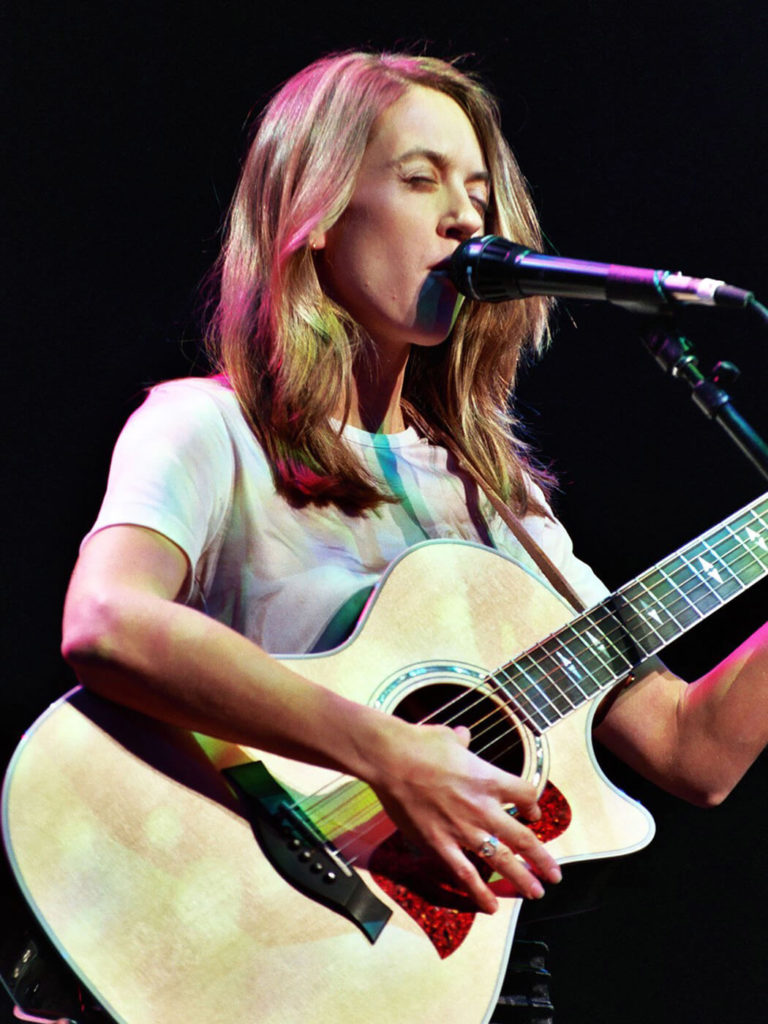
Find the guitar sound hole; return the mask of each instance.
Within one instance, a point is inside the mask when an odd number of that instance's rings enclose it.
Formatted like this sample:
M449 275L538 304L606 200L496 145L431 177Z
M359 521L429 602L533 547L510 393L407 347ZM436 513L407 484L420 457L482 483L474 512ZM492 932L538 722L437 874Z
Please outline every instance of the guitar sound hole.
M464 725L469 729L471 736L470 749L479 756L508 772L522 776L525 764L524 747L517 724L499 702L470 688L449 683L441 684L426 684L408 694L397 706L394 713L408 722L417 723L421 722L453 726Z

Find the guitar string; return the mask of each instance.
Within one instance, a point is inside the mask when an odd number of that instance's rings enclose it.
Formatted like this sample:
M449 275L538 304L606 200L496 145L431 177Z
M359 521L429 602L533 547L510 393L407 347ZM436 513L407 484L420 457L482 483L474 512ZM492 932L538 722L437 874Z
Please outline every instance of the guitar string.
M695 590L703 582L706 587L719 598L717 591L692 568L691 559L685 557L688 552L694 551L698 541L692 546L660 563L638 580L626 586L623 591L631 589L633 585L640 585L653 599L655 590L660 590L667 598L670 593L682 593L684 598L695 608L698 618L702 617L694 605L685 594L685 583L693 583ZM505 687L497 684L496 691L504 694L503 706L488 712L469 727L475 744L499 724L507 727L507 734L513 741L495 752L492 758L485 758L494 763L511 752L524 745L520 737L519 727L515 725L509 730L510 717L514 720L514 714L510 715L511 707L514 702L507 699ZM625 636L625 630L621 623L617 621L612 609L608 609L597 619L593 616L596 610L603 610L604 605L597 608L588 611L554 633L530 653L535 653L539 658L537 667L541 667L545 660L551 660L554 656L552 651L541 650L546 644L554 643L556 652L563 650L568 651L568 644L562 644L561 635L569 633L579 636L574 629L578 626L587 626L579 639L587 635L590 623L585 621L592 615L592 626L599 628L603 622L610 621L616 627L602 633L610 642L615 635ZM530 683L520 689L520 693L536 688L540 692L543 683L552 682L558 695L565 698L570 707L562 714L548 695L544 693L546 701L555 711L555 721L559 720L572 709L579 706L596 694L585 694L577 681L575 685L581 693L576 705L561 688L553 674L545 671L542 678L536 683ZM741 584L740 578L734 573L728 561L734 551L738 551L738 557L752 559L762 571L762 562L749 551L748 544L746 552L744 542L738 543L739 539L735 531L728 531L736 542L726 551L718 551L710 545L706 545L710 555L717 558L732 577ZM315 824L319 827L324 815L315 816L317 808L321 806L323 802L334 803L333 797L316 800L327 786L301 801L297 801L294 805L306 810ZM457 715L442 722L442 717L447 709L459 702L472 691L462 690L456 697L424 718L420 724L426 724L441 715L442 724L449 725L459 720ZM361 790L366 790L370 793L369 808L359 807L353 819L367 820L370 808L380 804L374 792L360 782ZM673 574L686 566L689 570L687 578L682 586L672 584L674 589L670 592L669 585ZM357 792L340 804L336 803L332 811L332 817L336 820L347 804L360 800ZM462 710L461 714L465 715L481 702L490 698L480 692L483 687L478 687L474 692L479 694L475 701ZM481 757L496 744L500 742L499 736L486 741L484 745L474 750ZM643 580L658 570L662 570L662 579L658 584L647 587ZM501 674L508 676L509 667L514 668L514 663L509 663L486 678L485 682L494 681ZM649 627L640 642L655 637L667 642L655 627ZM679 629L680 625L675 614L664 606L663 597L660 602L665 612ZM345 832L354 829L357 821L349 820L345 823ZM672 565L677 561L678 563L672 573L664 573L664 568ZM564 670L563 666L555 664L556 671L562 677ZM598 684L597 694L607 686ZM592 670L586 669L586 675L593 676ZM612 681L617 681L621 676L617 674ZM487 723L485 728L479 729L480 724ZM314 799L314 811L310 809ZM693 558L702 556L694 553ZM741 529L746 528L743 523Z
M593 640L588 634L593 625L599 629L615 650L619 650L619 645L615 642L617 637L622 638L626 635L626 628L616 617L614 610L609 608L599 619L594 616L595 609L589 610L540 643L532 652L524 652L516 661L520 662L527 658L539 669L545 661L559 656L564 651L568 653L574 639L582 642L586 639ZM595 672L584 663L584 655L579 655L574 658L570 656L561 659L562 665L557 667L559 671L564 669L566 674L574 661L578 662L585 671L581 673L577 671L575 684L580 693L580 698L589 698L595 694L584 692L581 688L581 682L595 676ZM539 680L534 680L533 684L517 689L523 695L530 689L541 689L542 682L551 681L555 684L555 700L560 696L564 696L573 707L583 704L583 699L578 699L576 706L568 696L568 691L573 692L573 681L563 690L554 679L551 673L544 672ZM743 546L732 546L729 550L720 552L714 551L710 545L710 550L720 561L733 580L744 586L731 568L736 563L731 557L736 550L741 558L752 558L749 552L744 552ZM633 634L641 648L650 639L659 641L658 645L654 644L657 649L669 642L670 638L664 637L664 633L649 624L643 632L637 631ZM654 589L669 593L669 581L673 574L668 573L655 588L646 586L642 578L634 583L643 588L652 599L655 598ZM600 649L600 644L583 644L587 658L598 664L598 669L605 668L606 664L600 665L601 657L594 648ZM664 608L664 602L657 599L677 630L681 631L688 627L686 623L681 624L671 607ZM698 619L702 617L695 605L685 594L685 589L673 582L673 593L682 592L684 600L693 608ZM509 666L515 667L515 662L511 662L494 672L494 677L508 676ZM555 707L557 720L562 716L553 700L545 693L544 695L549 705ZM601 627L606 620L611 620L611 629L602 631ZM618 593L621 595L632 588L633 584L629 584ZM565 634L572 634L564 645L561 637ZM668 566L674 561L674 557L661 564ZM706 584L710 594L714 591L710 584ZM761 563L753 558L757 565L762 569ZM604 684L598 684L598 689L602 689ZM546 650L548 645L555 649ZM678 566L676 571L686 567ZM435 714L442 714L442 708ZM719 595L715 591L715 595L719 600ZM631 668L631 661L626 668ZM690 568L690 558L687 562ZM731 565L727 562L731 558Z
M508 728L509 724L505 717L503 724L507 730L507 736L513 736L513 742L500 746L500 740L498 735L492 737L486 744L475 751L479 756L483 756L492 745L496 746L493 756L487 756L488 760L494 763L508 755L513 750L521 745L521 740L519 731L516 726L511 732ZM369 791L368 803L358 807L358 812L353 819L347 821L344 831L349 831L368 819L372 808L380 805L374 793ZM491 730L485 729L478 733L477 729L473 730L475 742ZM336 807L337 815L341 808ZM489 714L486 718L492 718Z
M545 640L535 650L538 660L533 662L540 668L546 659L551 659L562 651L568 652L572 645L573 639L583 639L590 627L590 612L588 611ZM581 684L586 677L594 677L595 673L583 664L583 656L578 656L574 659L569 657L567 661L571 663L575 660L587 669L585 673L576 673L575 685L580 694L575 705L569 696L569 691L573 692L574 680L571 680L572 685L563 689L551 673L544 673L544 681L553 681L556 689L555 700L551 700L545 693L549 704L557 709L555 701L558 695L564 696L574 708L579 706L584 702L582 698L588 699L594 695L583 691ZM732 570L733 560L728 565L728 560L735 550L739 552L739 558L750 557L749 553L745 553L742 547L733 545L728 551L719 552L708 545L710 551L727 571L730 577L726 582L736 581L741 586L741 582ZM593 620L598 627L608 618L617 627L602 631L610 642L617 636L624 636L624 630L621 623L617 621L611 609L608 614L602 616L602 620ZM649 639L660 640L662 644L668 642L660 631L653 626L649 626L643 633L634 633L640 647ZM674 612L667 608L665 610L674 622L677 630L682 630L682 626ZM508 666L504 666L494 673L494 677L502 676L509 677ZM648 594L653 597L653 588L648 588L641 579L640 583ZM708 590L720 599L718 593L707 583ZM659 586L661 590L669 589L665 580ZM562 636L572 634L568 639L568 643L562 643ZM597 658L589 648L585 648L587 654ZM598 684L598 692L604 688L604 684ZM547 645L554 645L554 649L546 650ZM612 672L609 674L618 676L622 673ZM691 559L686 559L686 563L690 566ZM563 662L563 666L567 676L567 668ZM518 661L522 660L527 656L524 654ZM541 690L541 680L537 686ZM524 693L526 688L518 688ZM558 711L557 718L562 717ZM501 690L505 689L504 683ZM682 589L676 586L676 590ZM559 672L561 666L557 666ZM668 577L672 574L666 573ZM619 646L614 643L614 647Z
M473 724L471 730L475 744L491 730L497 724L502 724L508 727L509 723L509 719L507 711L511 702L502 701L506 708L499 709L498 712L490 712ZM577 699L577 704L574 705L572 700L567 696L567 692L563 691L554 678L551 673L545 673L543 680L538 681L537 689L542 692L542 683L549 681L553 682L558 693L566 697L570 708L566 709L565 713L577 706L584 703L585 699L592 695L584 693L580 686L576 683L581 695L581 699ZM514 742L508 744L500 749L497 749L495 755L491 758L485 758L494 763L522 744L518 727L514 725L512 730L508 730L508 734L514 736ZM463 697L467 695L468 691L463 690L460 695L447 704L433 712L422 721L426 722L435 718L439 715L443 719L446 708L460 701ZM567 645L563 645L559 638L559 634L566 633L573 633L575 631L569 627L575 624L571 623L545 642L545 644L553 641L560 644L560 648L568 650ZM476 753L481 756L495 744L499 744L499 737L494 737L483 746L475 749ZM550 705L555 708L556 714L556 720L563 716L545 692L544 695ZM660 639L661 635L655 628L651 627L645 638L655 636ZM624 633L619 622L618 628L604 633L604 635L610 639L610 633ZM615 615L614 617L609 609L608 614L602 616L602 621L609 619L615 622ZM502 670L497 671L492 678L502 673L508 676L508 666L504 666ZM554 656L552 650L543 652L543 657L549 659ZM486 728L482 729L478 729L479 724L490 721L492 723ZM503 720L501 723L492 721L497 714L503 716ZM480 692L475 704L487 698ZM450 724L457 720L458 716L445 722L442 724ZM378 801L372 793L371 805L375 805ZM335 808L335 816L343 809L343 805ZM466 714L466 711L471 710L473 705L471 704L461 713ZM668 589L666 582L662 581L662 589ZM556 669L560 674L562 671L561 666L555 665ZM600 620L595 621L593 615L593 623L600 626ZM364 811L359 811L357 816L364 815ZM725 552L722 557L727 558L729 552ZM670 618L676 619L673 613L670 612ZM649 588L643 584L644 589L648 592ZM617 680L620 676L620 674L614 675ZM352 827L354 827L353 823L347 822ZM593 675L588 669L588 674ZM478 691L483 689L479 686ZM711 593L712 588L708 587ZM670 574L665 574L669 578ZM727 567L724 562L724 567L729 568ZM672 560L668 560L668 564ZM602 687L599 687L598 692ZM628 665L627 668L632 667Z
M495 756L492 760L494 761L508 753L516 747L522 746L518 728L514 727L510 734L514 736L515 742L502 749L497 751ZM477 726L483 721L485 721L494 716L489 713L472 726L473 737L475 741L486 735L489 730L487 728L478 732ZM435 711L425 719L422 721L426 722L440 715L442 716L446 708L447 707L455 703L468 693L464 690L462 693L442 708ZM499 743L498 738L486 743L485 746L481 747L475 751L480 757L495 743ZM734 549L732 547L731 550L721 554L717 552L717 557L722 559L724 566L730 570L730 568L725 562ZM508 727L509 721L506 712L501 708L498 714L502 714L504 717L502 724ZM647 635L648 636L656 635L657 636L661 636L656 629L651 628ZM370 802L373 806L379 802L378 801L374 793L370 793L372 798ZM343 809L343 804L336 807L334 817L338 815L339 811ZM669 565L674 561L674 556L662 564ZM668 584L662 580L661 589L668 589ZM552 652L544 652L544 656L549 658L552 656ZM561 689L555 681L555 686L558 692L562 693ZM568 626L559 632L569 632ZM603 616L603 621L607 618L611 618L610 614ZM548 638L548 641L552 639L557 640L557 633L552 638ZM552 679L552 675L547 674L545 678ZM483 695L479 694L478 701L483 699ZM675 619L674 614L670 613L671 618ZM561 672L560 665L555 667ZM471 705L465 710L471 710L472 705ZM584 699L590 695L583 694ZM584 703L583 699L578 702L579 704ZM457 719L449 719L449 723ZM650 589L642 584L647 591ZM562 716L558 713L556 717L558 718ZM363 812L359 812L358 816L365 813ZM743 555L743 550L739 552ZM349 821L346 825L350 826ZM505 670L508 666L504 666ZM498 671L495 675L499 675ZM569 703L573 703L569 699ZM549 704L553 704L550 700ZM761 565L758 560L758 565ZM668 577L671 574L667 574ZM616 633L616 630L612 631ZM572 706L578 706L577 704ZM447 722L442 724L448 724ZM690 559L688 561L690 564ZM567 651L567 646L565 648Z
M457 688L458 692L454 698L422 719L420 724L427 724L439 719L441 723L450 726L458 723L468 715L475 707L488 698L482 690L491 690L499 699L501 707L477 720L469 726L478 756L484 755L491 744L487 743L477 749L477 742L487 734L488 730L478 728L482 723L490 721L491 728L495 725L494 717L501 718L501 724L508 728L510 720L518 710L510 699L506 685L499 685L496 677L501 673L497 671L494 675L487 677L484 685L478 686L473 702L466 699L473 692ZM302 807L319 825L324 820L318 812L325 798L322 790L302 802ZM502 754L520 745L519 731L516 726L509 732L514 738L514 744L509 745L506 751L498 751ZM537 684L529 683L519 686L518 693L524 695L526 690L533 690L534 686L542 694L541 679ZM332 799L332 815L335 819L345 807ZM461 705L459 712L446 718L446 711L451 708L457 709ZM509 684L509 664L503 670ZM542 693L550 706L555 707L547 694ZM544 657L551 660L552 652L544 652ZM357 794L353 794L349 801L357 799ZM544 673L551 679L552 673ZM558 712L554 717L560 717Z
M380 802L374 791L360 781L357 787L353 786L356 780L351 780L353 790L341 803L331 806L329 811L318 816L312 815L313 824L328 838L333 838L333 832L337 826L330 827L332 822L336 822L340 814L347 812L341 834L353 831L360 825L369 821L374 808L381 808ZM495 764L516 749L523 746L519 733L515 728L486 742L485 746L475 750L478 756L482 756L496 744L497 748L492 756L485 759ZM340 844L336 847L342 854L349 845L357 842L375 828L373 824L345 843ZM512 740L498 750L498 743L504 739ZM353 812L349 814L348 807L356 804ZM485 729L480 735L486 735L491 730ZM506 721L496 723L507 725Z
M507 728L507 735L513 740L503 749L497 751L490 763L495 763L505 755L522 745L518 728L508 729L511 710L510 703L497 690L495 696L501 699L504 706L500 708L495 705L484 715L476 720L470 728L475 745L494 728L499 725ZM336 820L348 805L359 801L359 794L355 791L339 804L333 797L323 797L312 806L306 801L301 802L301 809L309 815L321 832L330 819ZM370 788L371 798L366 805L358 806L355 812L345 821L345 831L355 827L357 819L365 820L366 811L380 802ZM457 704L474 695L473 691L462 689L452 700L421 720L418 724L426 724L437 715L443 713L447 707ZM465 709L441 724L449 725L459 721L460 717L484 701L491 703L491 697L481 697L472 699ZM499 742L498 736L473 751L479 756L483 756L494 744ZM327 813L318 810L324 801L329 801L329 809ZM319 796L319 791L313 797Z
M484 746L477 748L477 743L498 725L508 726L510 714L493 705L489 711L473 723L470 730L475 747L474 752L479 756L483 756L488 749L498 742L498 738L485 742ZM420 720L419 724L426 724L438 714L444 712L448 706L464 702L473 692L469 690L462 689L453 699L436 711ZM459 721L462 716L474 708L484 700L490 703L492 698L487 696L473 699L465 709L441 724L449 725ZM515 739L506 749L498 752L492 763L521 745L518 729L508 730L508 734ZM312 811L305 802L300 808L310 815L322 832L323 813L317 814L317 808L323 801L319 801ZM344 808L344 804L334 803L329 816L335 819ZM348 797L347 804L357 801L357 793ZM505 705L510 712L509 702L505 701ZM356 818L362 813L358 807ZM377 802L375 795L370 804ZM351 820L347 820L347 825L351 825Z
M474 752L479 756L483 756L496 745L494 755L485 759L495 763L523 746L519 726L515 721L519 716L517 708L509 697L505 686L491 686L500 670L485 679L486 686L480 686L474 691L475 699L467 704L466 699L474 692L463 689L451 700L422 719L420 724L426 724L438 718L442 724L453 725L484 701L490 703L490 698L481 690L490 689L498 699L501 706L491 704L491 709L469 727L474 743ZM501 747L499 735L486 738L498 725L506 728L506 736L512 740ZM466 704L457 714L445 720L445 709L462 703ZM333 807L332 814L334 820L345 809L344 802ZM365 821L366 806L359 807L354 817ZM370 808L378 804L378 799L371 792ZM346 822L346 831L355 826L357 822L351 819ZM545 652L545 658L552 659L552 652ZM509 666L504 666L505 675L509 676ZM351 802L358 797L355 793L347 802ZM483 738L487 739L481 747L477 745ZM315 819L319 825L323 821L321 816ZM586 695L582 693L581 704L586 700ZM547 678L552 679L552 674L547 672ZM575 706L570 700L570 711ZM556 665L556 670L561 671L561 666ZM570 632L566 626L562 632ZM609 613L604 619L612 618ZM529 690L534 684L528 684ZM541 684L537 687L541 693ZM558 711L556 717L561 717Z
M477 743L489 734L488 733L498 725L507 726L509 722L509 716L502 710L494 706L484 715L476 720L471 727L472 739L475 745L475 753L481 757L498 739L486 741L484 746L477 748ZM310 815L319 827L322 820L322 811L317 815L317 808L323 801L316 803L314 812L305 800L301 805L301 809ZM345 808L343 804L336 804L331 808L330 815L335 818ZM471 691L462 690L460 694L449 703L456 703L470 696ZM513 736L520 746L519 732L515 729L508 731L508 735ZM434 712L420 720L419 724L428 724L428 720L434 717L437 712ZM453 719L449 719L448 724L459 720L462 713L460 711ZM481 701L475 700L468 706L467 710L471 710ZM347 803L353 803L357 798L355 794L348 798ZM515 744L510 744L509 751L514 750ZM485 697L486 701L490 702L491 698Z
M503 725L512 739L505 747L496 750L494 756L485 758L494 763L523 745L518 725L509 730L510 719L515 719L513 703L509 698L505 687L496 685L488 687L500 698L501 707L495 708L470 726L470 731L475 744L475 753L482 757L495 744L499 743L498 737L486 742L483 746L477 748L477 742L485 736L497 725ZM466 697L473 692L463 689L450 701L424 718L420 724L426 724L439 716L442 724L453 725L480 703L490 699L481 692L482 686L474 692L477 696L458 713L444 721L446 709L464 702ZM348 804L359 801L359 794L356 790L348 799L340 804L332 797L329 803L330 813L326 815L322 813L317 814L317 809L322 806L323 798L316 802L311 810L307 803L302 805L321 830L326 832L330 818L335 821L347 808ZM365 821L367 813L379 803L375 793L370 791L370 798L367 803L359 804L356 811L345 823L345 832L354 829L359 821ZM486 686L494 682L500 670L485 679ZM569 628L574 623L570 623L559 632L573 632ZM478 728L483 722L490 723L485 729ZM603 616L603 620L613 618L609 612ZM552 653L545 651L545 658L552 659ZM503 667L504 674L509 676L508 665ZM581 704L586 699L586 695L582 695ZM546 677L552 679L551 673L546 673ZM547 640L556 639L557 633ZM559 672L562 668L556 664L556 668ZM534 684L528 684L528 689L532 688ZM537 689L542 693L540 683ZM550 705L554 706L547 696ZM363 831L362 838L367 834ZM562 717L557 713L556 718Z
M615 637L625 637L625 628L616 617L613 609L606 609L601 618L596 618L594 614L596 609L591 609L579 616L547 638L529 652L524 652L516 661L521 661L527 657L530 661L533 655L537 656L532 662L537 668L541 668L543 664L562 652L568 650L574 639L583 641L585 637L592 642L589 632L593 627L598 629L614 648L618 651L618 646L615 642ZM551 672L543 672L543 678L518 688L518 693L525 695L528 690L541 689L542 680L555 682L556 692L555 696L567 696L567 692L562 690L557 684ZM636 633L640 646L650 638L656 638L664 644L670 641L655 627L649 626L645 633ZM443 721L444 713L454 704L459 702L466 691L462 691L457 696L427 717L424 721L427 722L439 715ZM509 667L514 668L516 663L512 661L504 665L494 673L486 678L485 682L496 681L498 676L502 675L507 677L506 681L509 682ZM743 554L743 548L732 548L718 556L730 573L731 571L725 560L736 550ZM667 607L666 612L679 631L685 628L671 609ZM596 662L601 662L601 657L589 646L584 644L587 657L591 657ZM594 680L595 672L584 664L585 672L578 675L581 680L591 676ZM665 580L656 586L663 591L669 591L669 583ZM639 583L652 598L654 587L649 588L640 579ZM548 704L556 709L558 718L562 717L553 702L545 692L545 698ZM483 686L478 686L475 691L478 695L478 701L483 699ZM610 621L612 628L608 630L600 629L605 621ZM563 643L561 638L562 634L572 634L567 643ZM496 690L505 693L505 683L497 684ZM589 699L593 694L581 692L580 697ZM546 650L547 644L556 646L554 650ZM599 689L603 689L606 683L596 683ZM579 706L584 700L580 699L575 706L569 699L573 707ZM685 601L694 608L693 603L684 596ZM681 587L675 585L675 592L682 591ZM453 720L449 719L442 724L453 724ZM607 667L604 662L598 667L603 669ZM609 670L610 676L617 675L613 670ZM583 656L577 656L576 660L581 662ZM580 683L576 682L577 689L581 690ZM558 664L557 670L562 672L562 667ZM594 647L605 647L605 645L591 645ZM616 681L611 677L608 682ZM573 657L566 660L572 662ZM630 662L627 668L632 667ZM578 632L580 626L582 631Z

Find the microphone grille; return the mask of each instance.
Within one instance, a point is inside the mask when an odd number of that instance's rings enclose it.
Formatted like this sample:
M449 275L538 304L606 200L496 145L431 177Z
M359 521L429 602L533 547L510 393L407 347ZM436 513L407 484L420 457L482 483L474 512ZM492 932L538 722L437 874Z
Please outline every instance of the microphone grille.
M469 239L458 247L451 258L448 270L450 278L459 292L475 300L490 302L499 302L524 297L523 292L516 286L514 276L510 271L517 258L531 250L495 235Z

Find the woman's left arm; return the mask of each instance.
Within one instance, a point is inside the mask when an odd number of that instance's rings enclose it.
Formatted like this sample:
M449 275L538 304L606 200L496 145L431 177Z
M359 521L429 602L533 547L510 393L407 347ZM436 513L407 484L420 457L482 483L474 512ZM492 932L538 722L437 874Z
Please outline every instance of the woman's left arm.
M702 806L714 806L724 800L768 742L768 622L721 663L694 683L687 684L659 662L618 696L594 732L600 742L637 771L669 792Z

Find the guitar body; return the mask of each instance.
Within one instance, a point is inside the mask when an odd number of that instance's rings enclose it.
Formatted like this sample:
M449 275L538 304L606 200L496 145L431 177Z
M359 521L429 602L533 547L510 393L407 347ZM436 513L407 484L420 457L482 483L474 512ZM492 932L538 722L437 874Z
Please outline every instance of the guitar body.
M434 869L399 874L398 861L409 857L369 790L334 773L275 756L194 737L76 690L40 717L17 750L7 774L3 799L3 828L6 846L21 889L59 951L116 1020L130 1024L196 1020L210 1024L319 1024L330 1020L343 1024L441 1021L447 1024L480 1024L490 1019L503 975L521 900L507 895L495 916L477 915L459 893L435 883ZM390 568L350 641L328 655L285 659L294 669L350 698L398 712L411 700L461 688L482 693L484 676L573 618L563 601L512 560L474 545L440 540L412 548ZM321 791L362 881L393 912L374 943L350 919L299 892L281 876L262 852L246 814L219 770L247 760L260 760L291 795L300 799ZM653 822L645 810L615 789L598 770L589 741L594 704L587 703L538 736L508 711L510 732L519 740L520 772L554 793L552 818L540 826L552 853L560 862L625 853L642 847L653 837ZM354 815L339 827L349 793L355 794Z

